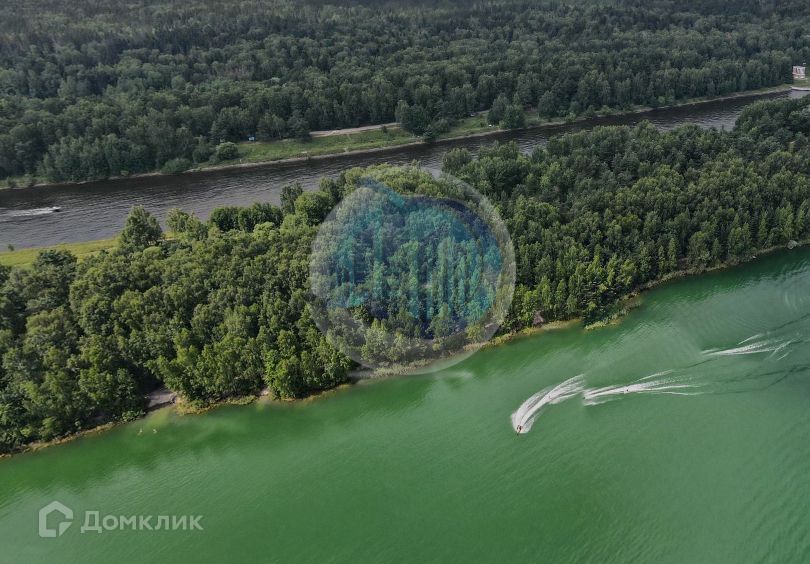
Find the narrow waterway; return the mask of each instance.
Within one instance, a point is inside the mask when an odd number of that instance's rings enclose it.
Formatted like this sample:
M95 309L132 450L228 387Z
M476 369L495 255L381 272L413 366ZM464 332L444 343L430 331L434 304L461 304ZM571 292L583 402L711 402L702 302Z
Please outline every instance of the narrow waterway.
M92 437L0 461L0 561L12 563L109 562L323 562L532 561L555 562L807 562L810 558L810 525L807 521L810 473L810 249L772 255L744 267L672 283L651 292L621 324L588 332L574 328L521 339L479 353L451 368L435 374L370 382L299 403L269 403L223 408L198 416L177 417L170 409ZM161 516L201 516L201 530L120 530L118 517L151 516L152 528ZM73 521L60 538L39 538L37 511L55 500L73 510ZM97 512L104 532L80 530L90 512ZM518 436L513 427L516 418L531 427Z
M10 244L19 248L112 237L118 233L129 210L135 205L143 205L162 219L171 208L180 207L205 219L212 209L225 205L248 205L257 201L278 202L282 186L299 181L307 190L316 187L321 178L336 175L349 168L383 163L404 164L416 161L430 170L439 170L444 153L454 147L466 147L474 151L495 141L516 141L524 152L546 142L549 137L561 133L593 128L598 125L634 124L646 119L661 129L670 129L683 124L692 123L705 127L732 128L737 117L745 106L758 99L802 95L808 93L793 91L775 95L715 102L618 117L602 118L561 126L515 132L505 132L490 136L465 139L452 142L406 147L361 155L350 155L304 162L268 165L263 167L171 176L158 176L89 183L80 185L43 187L28 189L0 190L0 249ZM54 213L47 208L60 207L62 211Z

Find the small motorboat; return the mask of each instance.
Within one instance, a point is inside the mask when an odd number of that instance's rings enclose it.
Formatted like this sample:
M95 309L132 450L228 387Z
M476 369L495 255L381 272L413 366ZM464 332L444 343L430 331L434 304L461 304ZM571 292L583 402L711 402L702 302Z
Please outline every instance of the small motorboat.
M61 207L57 206L52 206L50 209L50 211L55 213L57 212L61 212Z

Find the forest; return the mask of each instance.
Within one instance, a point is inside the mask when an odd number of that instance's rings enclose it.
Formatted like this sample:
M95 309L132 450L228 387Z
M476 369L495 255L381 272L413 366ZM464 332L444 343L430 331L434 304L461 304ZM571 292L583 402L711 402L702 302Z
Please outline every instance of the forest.
M313 131L399 121L405 129L429 139L460 118L489 109L491 123L519 128L525 109L549 118L567 118L639 106L660 106L696 97L717 96L791 82L791 65L810 59L807 37L810 8L804 1L706 0L685 3L668 0L546 0L448 1L437 3L373 1L333 4L286 0L191 0L180 3L151 0L122 7L120 0L11 0L0 5L0 177L28 185L38 179L61 182L124 176L151 171L178 172L193 166L236 158L235 141L305 138Z
M417 167L396 168L384 165L365 170L351 169L335 179L323 179L319 190L304 192L297 186L284 187L280 206L265 204L217 209L206 222L177 209L167 218L172 237L166 237L156 219L141 207L131 210L116 248L79 261L67 251L42 251L32 268L0 269L0 452L12 452L33 441L50 440L107 421L126 420L144 413L146 392L165 385L193 405L208 405L228 398L255 395L265 388L278 398L302 397L344 383L355 364L333 347L312 320L309 259L316 230L337 203L368 177L401 194L430 193L440 181ZM517 263L514 299L502 333L534 325L538 313L547 320L581 317L588 323L611 315L625 294L677 272L746 261L759 251L810 239L810 99L757 102L746 109L732 132L686 126L664 133L645 123L636 127L609 127L558 137L527 156L514 145L494 145L475 156L460 148L446 154L444 170L467 181L496 205L511 234ZM411 262L404 260L387 265L391 280L405 280L399 291L407 291ZM390 295L390 303L400 299L406 307L373 313L418 316L418 309L408 312L409 296ZM435 293L416 296L417 301L452 297ZM407 251L410 238L399 236L395 245Z
M479 205L468 196L469 188L458 182L433 182L423 175L423 180L412 185L395 184L398 190L372 179L362 179L321 225L312 248L309 284L313 299L310 306L319 328L326 333L328 342L353 359L368 368L412 367L488 341L506 312L513 289L513 258L505 225L498 220L490 205Z

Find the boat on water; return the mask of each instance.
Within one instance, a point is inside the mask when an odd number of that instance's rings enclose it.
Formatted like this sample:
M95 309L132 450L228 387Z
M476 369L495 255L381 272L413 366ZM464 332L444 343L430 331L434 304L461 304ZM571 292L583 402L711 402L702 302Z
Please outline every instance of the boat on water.
M50 206L48 207L29 209L24 209L20 210L0 208L0 217L19 218L33 217L47 215L54 213L61 212L62 208L59 206Z

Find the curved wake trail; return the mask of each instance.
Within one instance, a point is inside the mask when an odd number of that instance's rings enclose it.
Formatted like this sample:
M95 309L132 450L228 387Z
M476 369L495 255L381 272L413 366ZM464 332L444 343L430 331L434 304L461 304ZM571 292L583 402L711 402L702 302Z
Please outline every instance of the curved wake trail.
M588 388L582 374L569 379L556 386L546 388L528 398L511 416L512 427L519 434L527 433L546 406L556 404L579 395L584 406L597 405L632 395L663 394L687 396L694 395L748 392L766 388L779 382L793 374L810 370L810 364L781 365L781 361L791 353L795 345L809 342L803 334L780 332L776 336L771 332L754 335L729 348L703 350L704 358L695 363L678 369L659 372L645 376L626 384ZM740 366L728 366L728 357L743 355L755 355L769 353L753 370L740 374ZM780 363L780 369L763 372L761 367L774 362Z
M565 381L554 387L546 388L528 398L511 416L512 428L519 434L523 434L528 432L544 407L548 405L557 404L580 394L584 389L583 375L579 375Z

